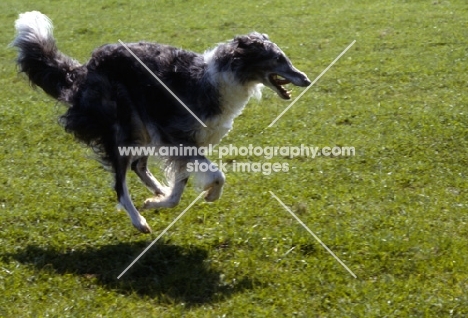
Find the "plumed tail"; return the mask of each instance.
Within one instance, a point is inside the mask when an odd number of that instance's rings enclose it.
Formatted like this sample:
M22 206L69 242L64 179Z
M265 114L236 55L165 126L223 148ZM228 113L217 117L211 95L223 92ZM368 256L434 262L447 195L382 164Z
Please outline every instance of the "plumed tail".
M32 84L41 87L46 93L55 98L58 99L64 90L70 87L72 83L71 74L72 70L80 66L78 62L66 56L58 51L52 31L53 26L49 18L45 15L37 11L22 13L15 22L15 26L17 33L16 37L11 45L18 48L18 54L17 63L21 72L25 72L28 76Z

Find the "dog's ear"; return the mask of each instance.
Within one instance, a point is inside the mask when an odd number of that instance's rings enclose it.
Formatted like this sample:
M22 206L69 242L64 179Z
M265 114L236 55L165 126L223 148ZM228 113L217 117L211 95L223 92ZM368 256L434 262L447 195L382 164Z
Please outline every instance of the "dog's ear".
M264 36L259 34L255 32L248 35L238 36L234 39L237 43L237 47L243 49L254 47L264 47Z
M248 36L238 36L234 39L236 43L238 48L240 48L244 49L248 47L248 46L252 44L252 41L250 37Z
M257 39L257 40L262 42L266 41L270 41L269 36L265 33L253 32L247 35L253 39Z

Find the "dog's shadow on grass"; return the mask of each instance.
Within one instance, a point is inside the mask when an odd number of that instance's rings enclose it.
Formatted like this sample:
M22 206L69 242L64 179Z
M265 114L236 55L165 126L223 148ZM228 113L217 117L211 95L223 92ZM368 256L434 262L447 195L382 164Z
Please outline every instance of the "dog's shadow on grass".
M220 301L236 293L253 288L254 282L247 277L237 278L234 284L230 284L223 281L221 272L212 268L209 263L207 250L196 247L185 247L163 244L154 245L150 250L119 279L117 278L121 273L145 247L145 243L120 243L120 244L86 248L67 251L59 251L49 248L30 245L16 253L9 255L21 263L32 265L42 271L48 271L54 274L73 274L109 289L125 294L136 294L143 297L158 298L161 302L176 303L183 303L189 306L193 306Z

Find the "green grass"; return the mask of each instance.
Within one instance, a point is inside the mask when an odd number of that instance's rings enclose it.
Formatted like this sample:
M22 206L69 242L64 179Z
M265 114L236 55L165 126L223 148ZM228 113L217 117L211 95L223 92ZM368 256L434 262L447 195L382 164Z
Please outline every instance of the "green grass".
M468 313L468 110L468 50L468 7L464 1L283 1L219 3L215 1L142 1L130 4L125 1L4 1L0 5L0 68L0 317L435 317L466 317ZM271 128L265 128L287 105L265 88L262 101L250 103L222 144L345 146L355 146L356 157L272 159L290 165L289 173L260 174L229 172L223 197L214 204L199 202L119 281L116 277L197 195L190 184L178 208L143 212L154 232L144 236L132 228L125 213L116 211L111 176L91 159L91 152L77 143L56 122L63 109L39 90L32 90L23 77L17 75L14 63L15 51L7 47L14 35L13 23L20 11L41 10L53 20L59 49L84 63L95 46L121 41L153 40L201 52L219 42L255 30L268 34L312 80L351 42L358 40L348 53ZM358 275L354 280L267 192L273 191ZM129 182L135 202L140 205L149 194L133 175ZM231 157L227 160L259 161L260 158Z

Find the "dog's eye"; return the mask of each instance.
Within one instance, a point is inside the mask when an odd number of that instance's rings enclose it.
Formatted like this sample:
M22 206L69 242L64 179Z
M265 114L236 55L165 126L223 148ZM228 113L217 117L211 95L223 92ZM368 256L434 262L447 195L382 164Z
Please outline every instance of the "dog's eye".
M278 55L278 57L277 55L275 59L276 61L282 63L280 62L284 62L285 59L284 56L280 55Z

